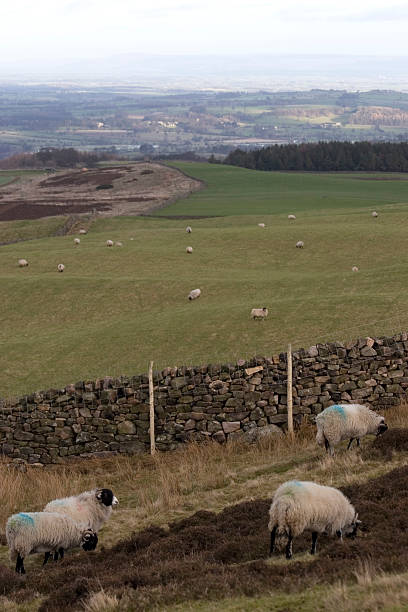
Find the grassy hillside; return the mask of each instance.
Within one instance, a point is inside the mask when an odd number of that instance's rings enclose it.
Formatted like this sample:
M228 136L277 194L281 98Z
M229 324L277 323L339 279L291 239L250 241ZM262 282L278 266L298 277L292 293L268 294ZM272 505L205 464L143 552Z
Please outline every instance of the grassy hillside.
M118 457L39 469L29 467L26 472L7 469L5 462L0 462L0 483L3 495L0 511L0 608L12 612L55 612L66 609L96 612L139 610L204 611L220 610L235 611L257 610L349 611L401 610L408 606L406 509L408 474L407 460L408 438L406 405L389 409L387 417L390 430L380 438L365 437L360 448L345 453L345 443L333 460L316 447L313 428L305 425L292 442L284 438L250 446L230 444L191 445L175 452L148 456ZM89 489L96 486L111 487L121 502L100 533L98 548L94 553L69 551L63 562L49 564L41 569L42 555L33 555L25 560L27 576L22 579L15 575L2 537L7 517L15 511L40 510L51 499ZM294 560L286 561L282 552L268 560L268 510L273 492L283 482L290 479L309 480L341 488L356 507L363 524L356 540L320 536L316 556L309 555L310 533L294 539Z
M13 396L36 389L62 385L89 377L146 371L149 359L153 359L156 367L226 361L258 354L271 355L285 348L290 341L294 347L307 346L317 341L345 339L370 334L387 334L407 328L408 296L406 291L408 272L404 254L408 249L408 213L404 205L378 208L379 219L372 219L369 209L298 214L296 222L287 221L286 215L235 216L194 220L192 235L185 234L186 221L158 218L119 218L99 220L75 248L72 236L31 241L0 247L0 278L2 287L0 341L0 396ZM250 308L268 306L270 314L266 321L251 321ZM202 297L193 303L186 300L189 290L201 287ZM121 240L125 246L107 249L106 239ZM17 262L22 256L29 261L29 268L18 269ZM56 272L58 262L66 265L63 275ZM305 241L305 249L295 249L297 240ZM184 248L191 244L195 251L188 256ZM261 220L267 224L265 230L256 226ZM353 264L359 267L359 273L351 273Z
M186 162L177 162L176 166L185 172L206 182L208 188L155 213L161 216L176 215L239 215L301 213L323 211L334 211L339 208L352 210L376 207L387 204L408 202L408 182L405 175L345 173L329 174L323 173L319 174L264 172L222 165Z

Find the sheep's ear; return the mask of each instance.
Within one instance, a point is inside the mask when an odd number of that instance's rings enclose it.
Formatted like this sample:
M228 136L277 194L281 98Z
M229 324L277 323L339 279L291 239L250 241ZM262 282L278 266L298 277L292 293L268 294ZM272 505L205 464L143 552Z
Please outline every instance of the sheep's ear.
M103 493L101 489L98 489L96 493L96 499L100 501L102 499L102 495Z

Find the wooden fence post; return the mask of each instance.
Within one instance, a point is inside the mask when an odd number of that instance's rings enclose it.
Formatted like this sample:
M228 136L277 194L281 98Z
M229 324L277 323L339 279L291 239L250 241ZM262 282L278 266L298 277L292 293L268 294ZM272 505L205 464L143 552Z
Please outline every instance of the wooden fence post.
M150 361L149 368L148 376L149 382L149 395L150 417L150 447L151 455L154 455L156 451L155 444L155 423L154 416L155 418L154 407L154 401L153 378L153 361Z
M291 344L288 345L287 360L287 402L288 434L292 439L294 434L293 427L293 409L292 386L292 355Z

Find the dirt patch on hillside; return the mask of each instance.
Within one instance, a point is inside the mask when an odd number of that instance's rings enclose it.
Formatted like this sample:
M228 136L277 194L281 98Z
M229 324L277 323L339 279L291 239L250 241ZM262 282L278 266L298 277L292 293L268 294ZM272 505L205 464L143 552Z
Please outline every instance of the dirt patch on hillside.
M46 177L42 176L23 180L7 185L7 190L0 189L0 220L5 221L21 219L34 219L49 216L87 213L91 212L105 216L149 214L157 208L161 208L202 188L203 182L191 178L176 169L161 164L144 162L125 165L83 170L79 169L59 172Z
M270 499L259 499L245 502L226 508L219 514L201 511L186 519L170 524L167 530L153 526L120 542L111 549L69 556L62 563L36 570L30 568L27 580L14 578L11 589L7 587L9 598L30 598L35 591L50 595L41 608L41 612L49 612L65 609L79 609L88 594L102 588L119 596L128 590L134 610L149 610L159 601L162 605L196 599L218 599L239 595L251 596L275 590L289 592L317 584L354 579L354 573L360 569L363 561L368 560L379 570L390 572L405 571L408 563L408 467L402 467L370 481L342 489L355 506L363 523L361 534L354 540L345 539L343 543L336 539L320 536L318 542L318 556L296 561L296 555L310 549L310 535L299 537L294 542L294 560L286 561L281 553L275 562L267 562L269 535L267 527ZM5 568L1 568L0 577L5 577L5 585L10 574Z

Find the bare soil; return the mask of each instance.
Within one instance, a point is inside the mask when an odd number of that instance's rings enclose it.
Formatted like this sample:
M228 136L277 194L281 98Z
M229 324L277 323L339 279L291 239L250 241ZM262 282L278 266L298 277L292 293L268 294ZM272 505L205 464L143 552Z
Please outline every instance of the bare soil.
M44 176L26 179L7 185L7 189L0 189L0 221L34 219L48 216L77 214L94 212L106 216L147 214L180 198L186 197L203 186L200 181L192 179L175 169L157 163L143 162L120 166L116 166L93 169L81 169L59 172L44 178ZM100 187L107 185L113 187L107 188Z
M295 557L310 550L310 533L294 540L294 560L286 561L281 553L268 563L269 532L267 527L270 499L257 499L228 507L218 514L202 510L188 518L171 524L165 529L153 525L141 532L135 533L109 550L67 556L64 561L36 571L32 569L26 578L17 577L9 568L0 565L0 592L15 600L31 599L36 591L47 596L40 612L52 612L63 609L79 610L88 594L102 588L119 596L127 591L131 594L133 610L149 610L158 603L162 605L197 599L214 600L239 595L253 596L272 591L292 592L319 584L329 584L341 580L352 580L367 559L377 570L388 572L405 571L408 564L408 467L404 466L378 478L341 489L354 505L363 523L359 536L354 540L345 538L343 544L336 538L319 536L317 557ZM408 430L391 430L365 451L374 454L388 447L397 449L399 441L408 441Z

